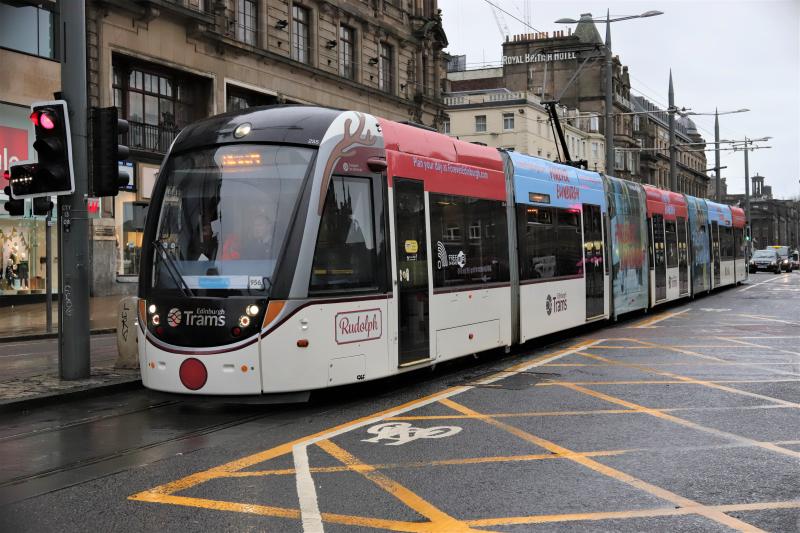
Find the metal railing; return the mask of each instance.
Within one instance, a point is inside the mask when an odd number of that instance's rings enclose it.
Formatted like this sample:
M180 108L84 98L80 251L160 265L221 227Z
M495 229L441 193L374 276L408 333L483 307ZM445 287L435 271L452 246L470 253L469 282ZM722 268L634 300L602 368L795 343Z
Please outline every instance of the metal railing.
M207 4L209 4L211 0L165 0L165 2L173 4L195 11L203 13L207 13Z
M166 153L170 145L177 135L180 130L179 128L161 125L154 125L137 122L129 121L129 131L123 135L124 143L132 149L136 149L161 153Z

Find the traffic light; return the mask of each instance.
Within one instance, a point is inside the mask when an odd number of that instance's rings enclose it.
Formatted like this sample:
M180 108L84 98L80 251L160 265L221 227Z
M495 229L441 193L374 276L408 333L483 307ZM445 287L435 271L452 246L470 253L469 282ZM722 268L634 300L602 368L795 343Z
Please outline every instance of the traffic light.
M120 188L128 184L128 177L119 171L119 161L127 159L130 150L127 146L118 144L119 135L128 131L128 121L118 118L118 111L116 107L94 108L92 112L92 178L90 190L90 196L99 197L114 196L118 194Z
M74 190L74 175L72 161L72 151L67 104L63 99L54 101L36 102L32 105L30 118L34 125L35 139L33 146L38 155L38 164L22 164L12 168L10 184L15 199L44 196L71 194Z
M49 197L37 197L33 199L33 205L32 207L34 215L41 215L39 216L48 215L54 207L54 204Z
M11 190L10 186L6 186L3 191L9 198L4 204L4 208L10 216L24 216L24 200L20 199L16 200L11 198Z

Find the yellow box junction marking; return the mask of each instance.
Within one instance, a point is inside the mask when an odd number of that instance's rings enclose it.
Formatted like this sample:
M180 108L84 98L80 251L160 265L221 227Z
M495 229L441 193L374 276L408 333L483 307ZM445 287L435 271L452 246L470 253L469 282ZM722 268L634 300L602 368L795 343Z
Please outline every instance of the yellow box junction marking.
M653 495L680 507L690 509L694 514L698 514L729 527L742 531L762 531L762 530L719 511L637 478L626 473L593 460L557 444L542 438L473 410L450 399L444 399L439 402L458 412L474 416L521 439L560 455L594 471ZM633 513L633 511L622 511L619 518L626 517L626 513Z
M633 329L647 329L657 327L656 324L662 321L670 319L681 315L691 310L691 307L683 310L675 312L658 314L658 315L649 318L641 321L637 323L632 326L628 326L628 328Z
M331 437L402 414L406 412L472 389L476 385L489 384L508 376L510 372L520 372L578 351L601 341L582 341L568 348L518 363L469 385L452 387L440 392L364 417L359 418L299 439L230 462L129 496L130 500L154 503L181 505L209 509L248 513L281 518L303 519L301 511L296 509L222 501L180 496L176 493L214 479L239 476L239 472L248 467L291 453L296 446L306 446L314 443L321 445ZM320 512L322 522L373 527L398 531L441 531L440 522L417 523ZM409 491L403 494L407 501L419 506L418 513L427 516L420 509L430 512L426 502ZM368 465L345 464L363 474L370 469ZM446 519L439 516L440 521Z

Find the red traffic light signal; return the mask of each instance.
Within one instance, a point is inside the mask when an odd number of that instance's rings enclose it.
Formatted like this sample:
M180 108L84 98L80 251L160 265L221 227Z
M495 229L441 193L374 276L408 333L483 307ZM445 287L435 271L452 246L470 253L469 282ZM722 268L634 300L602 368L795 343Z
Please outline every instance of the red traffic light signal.
M49 110L45 109L43 110L33 111L30 116L31 120L36 127L40 127L46 130L52 130L56 128L57 116Z
M32 104L30 118L35 128L35 139L33 146L38 156L38 164L27 165L16 174L12 167L10 183L14 199L69 194L74 191L74 176L72 158L71 136L67 105L63 99L54 101L36 102Z

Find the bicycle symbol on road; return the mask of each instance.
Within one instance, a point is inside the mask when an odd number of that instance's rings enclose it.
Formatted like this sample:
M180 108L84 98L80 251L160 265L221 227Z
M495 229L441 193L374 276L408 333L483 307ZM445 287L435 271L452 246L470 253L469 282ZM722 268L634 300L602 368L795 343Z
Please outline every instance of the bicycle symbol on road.
M363 439L362 442L379 443L384 440L389 441L384 444L388 446L391 445L395 446L404 444L419 439L437 439L452 436L460 432L463 428L456 426L438 426L427 428L423 428L413 427L410 423L402 422L388 422L373 426L367 429L367 432L376 436L369 439Z

